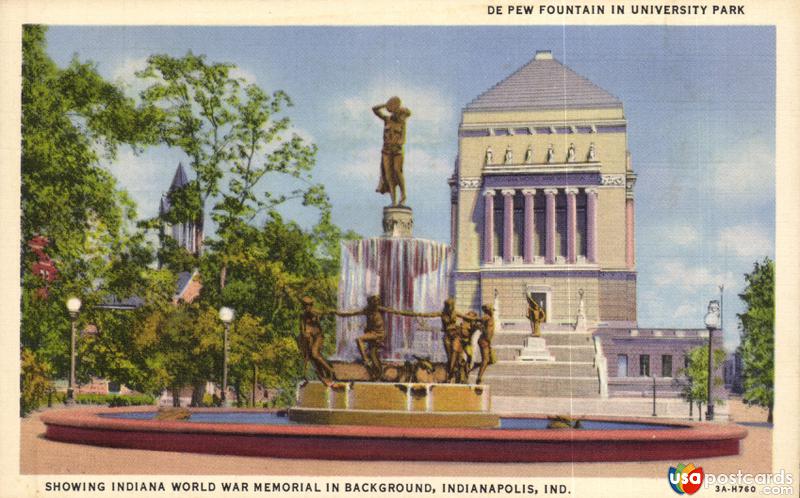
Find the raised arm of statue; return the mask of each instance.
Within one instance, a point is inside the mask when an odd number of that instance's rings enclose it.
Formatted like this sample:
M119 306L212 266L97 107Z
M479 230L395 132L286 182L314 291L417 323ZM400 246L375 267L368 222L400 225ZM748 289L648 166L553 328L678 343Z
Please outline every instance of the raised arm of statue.
M379 104L372 107L372 110L375 115L384 121L385 121L389 118L381 111L386 108L386 104Z

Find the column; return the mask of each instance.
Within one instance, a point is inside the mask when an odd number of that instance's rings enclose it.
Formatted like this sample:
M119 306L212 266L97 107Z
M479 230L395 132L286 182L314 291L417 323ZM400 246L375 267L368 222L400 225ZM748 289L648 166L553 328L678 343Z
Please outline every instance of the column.
M573 187L567 187L565 191L567 198L567 263L574 264L576 261L576 231L577 227L576 204L576 196L578 192L578 189Z
M555 196L558 190L554 188L545 188L544 192L546 199L546 230L545 262L552 265L555 261L555 242L556 228L555 224L556 220L556 209Z
M457 203L458 195L458 191L455 183L451 185L451 215L450 238L450 244L455 250L457 241L458 211Z
M494 256L494 198L495 193L494 190L487 190L483 192L484 202L484 263L489 263L493 262Z
M634 242L634 198L626 198L626 264L629 269L634 269L635 265Z
M522 191L524 198L524 223L523 246L523 257L525 263L532 263L534 258L534 238L535 230L534 207L534 197L537 189L523 189Z
M512 261L513 253L513 232L514 228L513 217L513 205L515 190L511 189L503 189L501 192L504 198L504 212L503 247L503 259L506 263L510 263Z
M587 213L586 233L587 261L590 263L597 263L597 218L596 214L597 210L597 202L598 188L586 188L585 190L587 198L586 215Z

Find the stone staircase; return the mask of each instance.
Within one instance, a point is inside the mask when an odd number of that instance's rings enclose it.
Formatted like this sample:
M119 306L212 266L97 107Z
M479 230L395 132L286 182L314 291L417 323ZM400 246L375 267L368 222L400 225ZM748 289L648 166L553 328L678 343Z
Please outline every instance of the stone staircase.
M489 385L493 396L600 398L600 384L598 372L595 362L595 351L592 335L587 332L574 332L571 327L549 324L544 325L541 336L545 339L547 349L555 361L519 361L519 356L524 347L525 339L530 336L530 329L527 323L519 323L502 321L500 329L495 334L492 347L496 350L497 363L489 366L483 378L483 383ZM470 380L475 380L476 370Z

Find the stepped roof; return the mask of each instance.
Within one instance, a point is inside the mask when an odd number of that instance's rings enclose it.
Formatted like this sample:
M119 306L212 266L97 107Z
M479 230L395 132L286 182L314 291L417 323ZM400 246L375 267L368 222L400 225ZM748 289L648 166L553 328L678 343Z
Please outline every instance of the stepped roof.
M533 59L519 69L467 104L465 111L492 111L579 108L609 108L622 107L622 103L619 99L553 58L550 51L539 51Z

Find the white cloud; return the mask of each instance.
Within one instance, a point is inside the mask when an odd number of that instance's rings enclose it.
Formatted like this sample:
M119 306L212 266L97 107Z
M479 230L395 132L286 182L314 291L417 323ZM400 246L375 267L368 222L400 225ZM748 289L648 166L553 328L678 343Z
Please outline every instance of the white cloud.
M774 243L773 239L767 235L765 231L762 227L755 225L737 225L728 227L721 230L717 239L717 248L723 254L727 254L732 252L736 256L744 258L756 258L771 255L773 251Z
M141 57L139 58L128 58L124 60L112 70L112 80L123 86L128 94L133 97L138 97L139 93L148 87L153 81L139 78L135 75L136 72L145 69L147 65L147 57Z
M685 319L690 320L703 315L704 307L704 302L686 302L681 304L680 304L672 310L672 316L674 320L681 320Z
M152 84L156 80L138 78L135 73L144 69L147 67L147 57L141 57L137 58L127 58L117 65L111 72L111 79L124 87L130 96L138 96L140 92ZM246 69L239 67L233 67L228 75L234 78L238 78L244 80L245 85L257 83L257 79L254 73Z
M407 123L407 140L409 145L437 145L452 137L454 110L457 109L452 100L439 90L401 82L377 80L367 89L357 94L333 100L336 104L329 109L334 123L343 123L333 131L343 137L359 140L381 138L380 122L376 119L371 110L374 105L386 102L390 96L397 95L402 99L403 106L409 108L412 114Z
M420 185L432 182L445 182L452 172L452 166L449 159L435 156L420 148L407 150L403 168L406 184ZM365 182L374 180L376 183L380 173L381 155L380 148L364 148L350 154L350 159L338 170L341 174L357 179L363 178Z
M682 259L674 259L660 262L651 266L650 269L654 270L653 281L657 287L667 287L689 293L712 290L721 284L733 289L738 280L735 275L729 271L712 270L707 266L700 266L692 265Z
M243 79L246 85L258 83L255 74L246 69L239 67L233 67L229 73L230 77Z
M765 193L774 191L775 169L775 158L774 153L764 141L752 141L740 142L732 146L714 148L710 158L712 175L710 188L716 197L727 197L742 203L742 197L763 197Z
M128 148L121 148L118 152L116 161L106 166L118 181L119 186L128 191L137 204L137 211L140 218L151 217L157 215L161 194L166 191L177 167L177 159L172 163L171 158L176 154L165 151L157 155L151 151L147 153L137 156Z
M673 246L683 246L687 247L696 245L700 240L700 233L695 226L687 225L670 225L659 228L659 239L664 242L666 242Z

